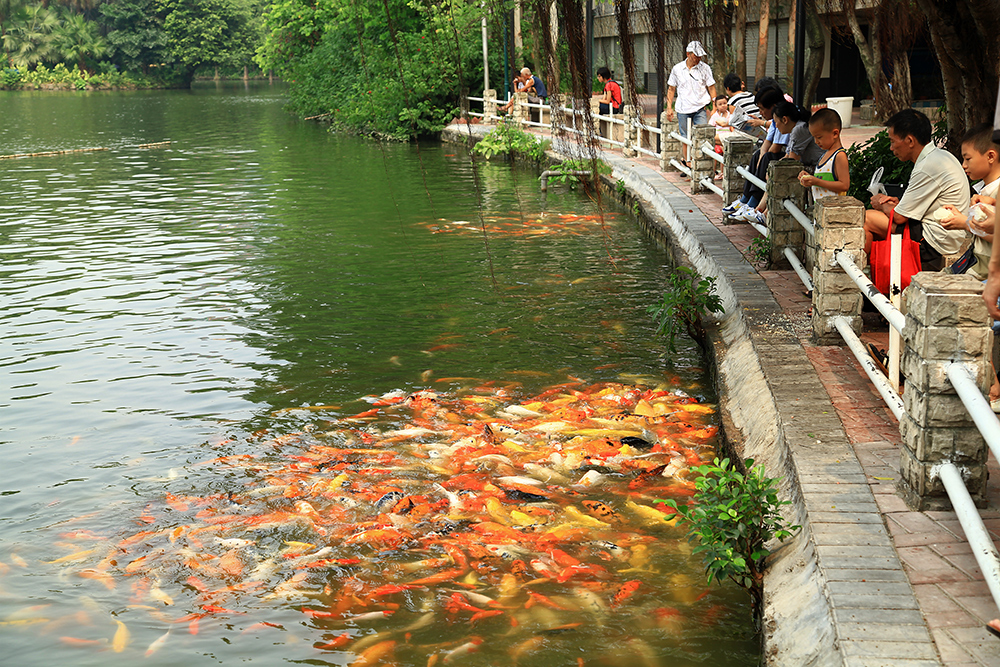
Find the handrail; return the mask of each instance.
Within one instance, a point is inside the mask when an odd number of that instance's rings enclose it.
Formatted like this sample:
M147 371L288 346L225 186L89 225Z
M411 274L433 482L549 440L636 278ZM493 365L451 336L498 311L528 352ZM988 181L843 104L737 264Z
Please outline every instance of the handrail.
M669 162L672 166L686 175L690 176L691 172L690 167L685 166L679 163L676 159L672 158Z
M770 230L766 227L758 223L752 222L747 223L756 230L763 236L766 238L770 238Z
M738 166L736 171L747 180L762 190L766 190L766 182L760 179L750 172L743 166Z
M806 231L810 236L815 237L815 227L811 219L804 214L791 200L786 199L781 202L784 207L792 216Z
M981 392L975 380L974 375L967 365L961 362L953 362L946 367L947 376L956 390L960 398L979 429L995 458L1000 459L1000 421Z
M485 102L485 98L466 96L465 100L466 99L472 101Z
M996 605L1000 608L1000 556L963 481L961 473L952 462L944 462L936 466L936 471L943 484L981 571Z
M784 246L783 253L809 293L813 292L814 286L811 277L805 269L803 265L791 247Z
M675 139L689 146L693 146L693 140L680 136L677 132L671 131L669 134L670 137Z
M874 285L860 270L846 252L836 251L835 256L836 260L846 273L858 286L862 294L869 300L897 331L902 332L906 320L905 315L895 308L886 296L880 293Z
M713 146L706 141L702 144L701 149L702 153L721 163L724 163L724 157L716 152Z
M711 178L702 178L699 182L702 186L708 189L716 194L721 197L725 196L724 195L724 191L716 185L714 183Z
M897 392L891 387L887 379L878 369L870 355L852 328L850 320L844 316L833 317L833 323L856 358L898 421L905 412L905 407Z

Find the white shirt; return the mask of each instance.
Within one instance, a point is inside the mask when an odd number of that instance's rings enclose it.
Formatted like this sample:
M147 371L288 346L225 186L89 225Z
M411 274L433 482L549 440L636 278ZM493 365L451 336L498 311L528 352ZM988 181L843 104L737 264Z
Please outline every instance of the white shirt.
M675 65L672 69L668 79L668 86L674 87L677 92L675 107L676 113L690 114L699 111L712 101L707 88L715 84L711 68L703 62L699 62L694 68L688 68L686 59Z
M910 220L921 220L923 224L923 235L928 244L943 255L955 254L959 251L968 233L963 230L946 230L932 217L934 212L943 205L950 204L962 212L968 209L970 197L968 180L958 160L950 153L931 144L923 148L916 161L906 189L894 211Z

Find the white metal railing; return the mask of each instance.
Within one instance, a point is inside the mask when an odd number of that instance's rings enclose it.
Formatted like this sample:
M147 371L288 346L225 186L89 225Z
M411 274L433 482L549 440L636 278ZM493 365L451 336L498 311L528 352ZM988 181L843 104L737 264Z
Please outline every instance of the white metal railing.
M833 319L835 326L885 402L898 420L905 413L905 408L899 395L875 364L872 358L852 328L850 320L846 317L840 316Z
M874 285L857 266L847 253L841 252L836 252L835 257L838 263L859 288L861 292L878 310L886 319L892 327L901 332L905 324L905 316L890 301L885 295L881 294Z
M789 199L786 199L781 202L784 207L792 216L807 232L811 236L815 237L815 227L812 221Z
M738 166L736 171L748 181L762 190L766 190L766 182L760 179L743 166Z
M702 178L699 182L702 186L718 195L719 197L724 197L724 191L719 187L715 184L711 178Z
M709 142L704 142L701 147L702 153L710 157L720 163L724 163L724 157L716 152L715 147L708 143Z

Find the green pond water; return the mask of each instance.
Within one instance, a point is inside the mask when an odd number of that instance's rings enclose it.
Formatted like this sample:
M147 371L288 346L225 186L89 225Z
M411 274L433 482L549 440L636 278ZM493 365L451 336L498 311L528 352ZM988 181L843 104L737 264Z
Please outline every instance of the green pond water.
M464 474L521 476L500 505L455 482L451 510L445 490L455 470L434 462L467 431L482 441L484 423L505 414L514 431L532 422L503 411L560 384L546 400L630 385L670 392L670 400L711 407L715 398L696 345L683 340L670 368L645 308L657 299L667 272L664 255L626 213L558 185L541 194L536 172L499 163L472 163L463 148L442 143L384 144L336 135L285 114L281 87L212 86L186 91L119 93L0 93L0 154L103 147L106 151L0 161L0 643L4 664L33 665L191 665L246 662L347 665L355 664L572 665L750 665L760 659L746 595L728 586L708 585L679 528L637 528L639 515L598 525L581 516L572 542L536 540L554 524L526 524L525 511L548 522L564 505L602 499L626 515L628 477L601 465L579 467L605 477L596 486L528 486L518 462L534 456L524 438L497 435L489 455L463 464ZM428 527L400 514L393 516L406 541L370 537L387 506L408 493L444 516ZM673 456L711 455L716 415L700 414L681 425L703 435L695 442L682 433ZM372 587L430 576L455 567L454 579L379 596ZM408 402L372 406L431 390L437 421ZM510 592L496 584L512 559L531 564ZM481 621L451 607L455 594L479 609L502 612ZM469 512L479 512L498 531L475 537ZM382 608L396 614L383 625L355 617ZM364 463L342 452L380 447L401 457L369 453ZM270 513L272 521L236 530L232 522ZM598 563L576 578L563 558ZM615 601L625 580L639 582L635 596ZM436 558L426 569L399 570L406 563ZM456 569L455 548L477 563ZM569 455L550 433L541 446ZM568 584L544 574L556 561ZM367 487L351 476L382 475ZM319 569L307 560L340 559ZM163 140L169 147L135 148ZM503 537L509 529L531 539Z

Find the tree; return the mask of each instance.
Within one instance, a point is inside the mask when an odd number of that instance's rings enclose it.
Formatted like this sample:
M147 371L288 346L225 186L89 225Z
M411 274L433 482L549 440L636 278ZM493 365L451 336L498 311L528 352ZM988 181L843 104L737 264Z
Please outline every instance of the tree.
M59 25L59 19L55 12L45 8L41 3L19 8L7 23L3 37L3 43L9 62L16 67L27 69L47 60L53 56L53 32Z
M163 26L169 41L169 53L183 69L182 80L189 86L196 69L201 65L232 64L238 55L246 50L250 38L247 34L250 29L250 19L248 7L242 0L159 0L159 10L164 13Z
M947 109L948 133L948 147L953 150L957 149L961 137L968 128L977 123L991 120L997 99L998 81L1000 77L1000 0L916 0L927 19L930 35L941 69Z
M163 16L158 12L156 0L115 0L100 5L101 21L107 31L107 40L109 44L109 55L120 68L128 70L140 70L148 74L150 66L156 64L168 64L173 60L168 51L168 36L163 27Z
M97 59L105 55L108 51L108 43L100 34L96 23L88 20L81 14L69 14L53 32L52 44L54 51L67 61L75 61L81 71L87 70L86 63L87 58Z
M759 35L759 39L755 72L755 80L760 80L766 76L769 34L769 26L771 7L771 0L760 0ZM853 0L845 0L849 2L853 2Z

